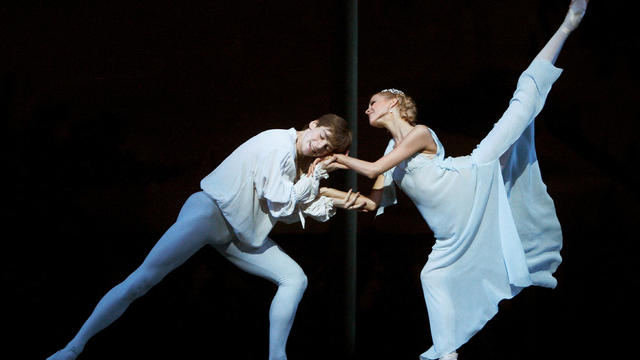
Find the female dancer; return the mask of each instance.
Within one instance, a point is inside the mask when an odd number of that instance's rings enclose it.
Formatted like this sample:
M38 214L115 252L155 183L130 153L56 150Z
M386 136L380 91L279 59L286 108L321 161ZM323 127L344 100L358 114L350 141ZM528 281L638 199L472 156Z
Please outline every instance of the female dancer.
M351 141L351 134L344 119L336 115L326 114L315 120L302 130L267 130L246 141L232 153L211 173L200 182L202 190L190 196L183 206L176 221L157 242L141 265L121 283L112 288L99 302L93 312L67 346L53 355L47 360L70 360L78 356L90 338L116 320L134 300L144 294L165 276L205 245L211 245L227 259L244 271L267 279L277 284L278 288L270 306L269 359L286 359L285 347L297 308L307 284L307 279L301 267L268 238L268 234L277 221L292 222L299 220L304 224L304 217L309 216L324 222L335 213L334 206L349 208L354 202L317 196L319 180L328 177L325 168L331 160L319 163L313 159L335 152L345 152ZM307 174L301 174L301 170L313 162Z
M429 317L433 346L421 355L422 359L457 359L456 350L465 343L496 314L499 300L514 297L522 288L533 285L555 288L556 281L552 274L560 263L561 232L552 201L541 178L534 146L534 118L541 111L548 92L562 71L553 65L567 37L579 24L586 9L586 0L574 0L563 23L521 76L507 110L469 157L444 158L444 150L435 133L429 127L415 124L416 108L412 99L397 89L384 90L372 96L366 113L372 126L388 129L392 137L383 157L373 163L342 155L335 155L337 163L371 178L377 178L371 196L359 198L370 211L395 203L393 180L411 198L435 235L436 242L421 273L421 279ZM342 192L323 188L320 193L330 196L342 196Z

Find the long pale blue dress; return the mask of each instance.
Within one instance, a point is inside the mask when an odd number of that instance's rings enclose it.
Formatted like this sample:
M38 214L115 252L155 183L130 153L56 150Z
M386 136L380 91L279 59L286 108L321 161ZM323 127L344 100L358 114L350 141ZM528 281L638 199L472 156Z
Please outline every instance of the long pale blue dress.
M519 78L517 88L507 110L487 136L469 156L445 158L444 148L434 132L430 130L437 147L436 155L416 154L385 173L385 186L379 214L388 205L395 203L394 182L411 198L435 235L436 241L421 274L421 279L429 317L433 346L421 355L421 359L436 359L454 351L465 343L497 313L499 301L513 297L523 288L532 285L554 288L557 282L552 275L561 261L562 234L553 203L541 178L534 145L534 118L541 110L551 86L562 72L548 61L535 60ZM395 145L392 139L385 153L391 151Z

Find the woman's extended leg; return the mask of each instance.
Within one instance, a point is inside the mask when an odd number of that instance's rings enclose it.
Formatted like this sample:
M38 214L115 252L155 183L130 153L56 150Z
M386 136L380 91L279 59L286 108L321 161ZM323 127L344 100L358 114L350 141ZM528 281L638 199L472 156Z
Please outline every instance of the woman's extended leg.
M144 294L167 274L185 261L204 245L212 241L215 229L216 239L231 237L214 202L203 193L199 192L193 195L186 201L181 210L176 223L169 228L152 249L141 265L121 283L112 288L99 302L93 312L76 335L66 347L48 358L48 360L66 360L75 359L83 349L85 345L90 338L119 318L133 301Z
M586 0L572 0L567 14L562 24L543 48L538 54L535 59L541 59L546 60L554 64L569 34L577 28L585 14L588 1Z
M270 322L269 339L269 360L286 360L286 344L299 303L307 286L307 278L300 266L283 251L271 240L267 238L263 246L257 249L253 248L247 248L236 242L232 242L224 245L217 245L216 249L231 262L246 272L268 279L279 286L271 304L269 315Z
M548 91L561 71L553 66L568 36L579 24L586 10L586 0L573 0L563 23L534 59L531 66L527 69L519 79L517 88L511 100L508 108L489 133L473 152L474 161L480 164L494 161L507 151L512 144L518 139L537 114L542 110Z

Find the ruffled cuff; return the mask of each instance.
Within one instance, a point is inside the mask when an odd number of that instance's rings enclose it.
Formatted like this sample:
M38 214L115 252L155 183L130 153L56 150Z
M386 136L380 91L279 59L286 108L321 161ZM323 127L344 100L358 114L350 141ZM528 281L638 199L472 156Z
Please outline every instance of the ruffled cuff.
M319 162L314 169L313 178L318 181L320 181L320 179L326 179L330 178L322 162Z
M304 205L302 210L304 215L310 217L319 222L324 222L330 219L336 212L336 210L332 200L329 197L321 196L312 202L306 205Z
M315 168L311 178L304 173L300 178L294 185L295 197L298 203L306 204L311 202L315 199L318 194L319 186L320 179L327 179L329 176L324 168L323 164L319 163Z

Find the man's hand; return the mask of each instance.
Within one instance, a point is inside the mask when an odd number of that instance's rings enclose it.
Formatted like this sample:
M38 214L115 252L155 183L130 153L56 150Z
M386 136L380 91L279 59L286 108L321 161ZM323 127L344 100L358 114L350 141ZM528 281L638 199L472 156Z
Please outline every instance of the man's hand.
M329 173L337 169L348 169L343 165L336 163L336 155L329 155L322 157L316 158L312 164L309 167L307 174L310 178L315 171L315 167L319 164Z

